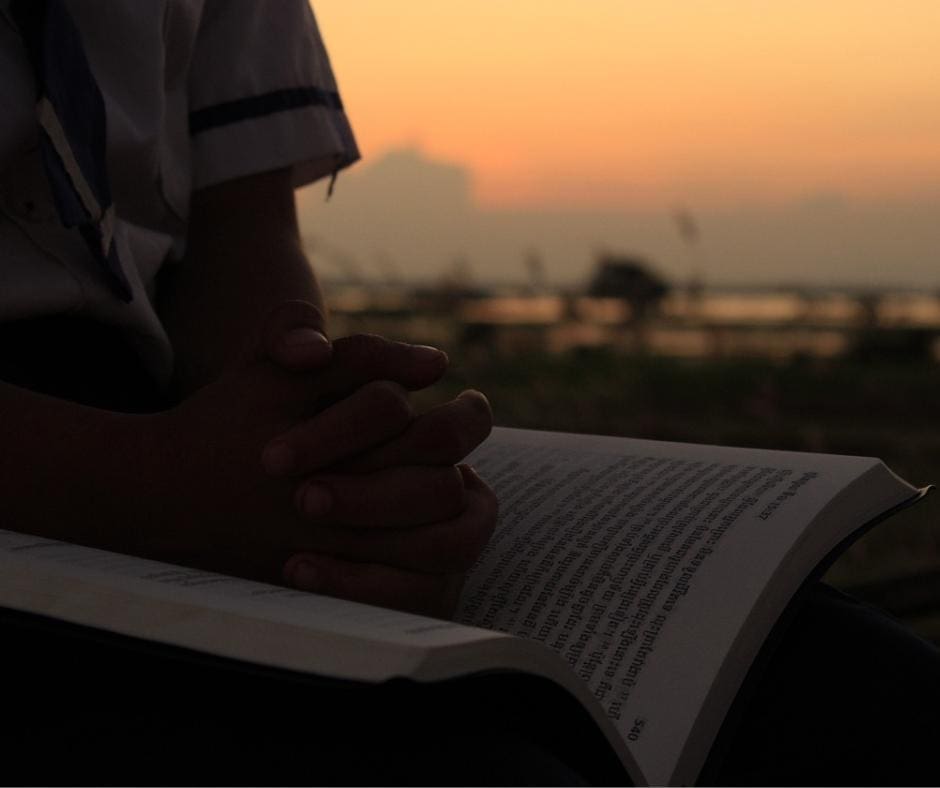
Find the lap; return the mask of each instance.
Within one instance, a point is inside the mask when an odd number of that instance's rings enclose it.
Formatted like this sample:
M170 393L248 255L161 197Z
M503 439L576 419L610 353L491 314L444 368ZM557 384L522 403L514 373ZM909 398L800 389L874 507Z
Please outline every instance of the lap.
M940 784L940 763L936 755L936 744L940 739L940 651L879 610L823 585L808 594L766 665L746 705L721 766L713 772L715 782L726 784L784 784L791 785Z

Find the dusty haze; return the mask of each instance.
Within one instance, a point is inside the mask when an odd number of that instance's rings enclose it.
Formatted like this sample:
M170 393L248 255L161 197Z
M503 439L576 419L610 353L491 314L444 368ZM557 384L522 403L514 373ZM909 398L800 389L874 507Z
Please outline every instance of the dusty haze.
M483 283L527 280L526 257L539 255L550 284L575 284L587 275L597 251L612 250L644 255L666 276L680 283L695 272L709 284L786 284L915 287L933 290L940 287L940 196L876 200L844 197L837 193L806 194L804 198L775 204L754 202L709 210L690 205L665 205L643 212L626 210L482 208L474 202L471 172L458 163L435 161L414 148L391 151L361 163L339 177L333 198L325 201L325 187L317 185L300 193L303 234L314 241L312 251L324 275L345 276L352 270L368 281L397 277L407 280L434 280L459 267ZM678 209L691 213L698 228L699 238L691 243L681 238L675 216Z

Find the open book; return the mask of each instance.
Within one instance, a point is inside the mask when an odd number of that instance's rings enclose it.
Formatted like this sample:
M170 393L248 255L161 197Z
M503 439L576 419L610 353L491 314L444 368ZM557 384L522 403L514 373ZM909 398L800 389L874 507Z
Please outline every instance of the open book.
M835 551L871 523L922 495L875 459L729 448L497 428L470 459L501 500L500 525L468 579L455 622L426 618L0 530L0 606L276 668L366 682L403 678L423 682L490 673L522 672L547 678L584 704L635 784L685 784L695 782L730 706L764 640L798 590Z

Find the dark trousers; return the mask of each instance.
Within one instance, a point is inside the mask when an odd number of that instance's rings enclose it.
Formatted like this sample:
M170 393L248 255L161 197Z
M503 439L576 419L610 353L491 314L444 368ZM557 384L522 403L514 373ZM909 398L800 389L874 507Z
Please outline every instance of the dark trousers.
M726 753L716 751L704 776L708 782L735 785L940 785L940 651L883 612L819 583L797 602L796 610L775 644L769 644L766 665L745 689L736 723L730 730Z
M564 784L623 781L605 753L585 734L583 715L573 706L539 714L540 687L491 679L452 684L437 691L405 684L374 688L283 675L66 627L8 611L0 613L5 692L2 719L2 759L8 783L183 783ZM883 613L821 584L803 593L785 626L767 647L739 697L704 772L703 781L716 784L940 784L940 652ZM68 320L30 322L0 328L0 379L92 405L128 411L153 409L165 402L127 348L104 329Z

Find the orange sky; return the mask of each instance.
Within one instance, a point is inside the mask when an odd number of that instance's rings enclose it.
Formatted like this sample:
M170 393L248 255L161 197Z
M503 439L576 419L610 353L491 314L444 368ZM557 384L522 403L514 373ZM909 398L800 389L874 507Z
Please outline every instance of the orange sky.
M386 149L415 144L432 156L465 164L473 171L476 197L483 206L600 207L654 208L677 203L720 205L753 201L777 203L822 193L836 193L866 200L936 194L940 180L940 0L660 0L643 3L609 0L314 0L314 5L364 156L374 158Z

